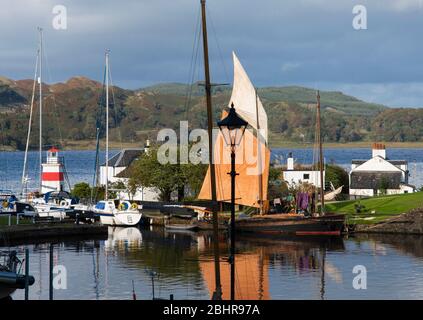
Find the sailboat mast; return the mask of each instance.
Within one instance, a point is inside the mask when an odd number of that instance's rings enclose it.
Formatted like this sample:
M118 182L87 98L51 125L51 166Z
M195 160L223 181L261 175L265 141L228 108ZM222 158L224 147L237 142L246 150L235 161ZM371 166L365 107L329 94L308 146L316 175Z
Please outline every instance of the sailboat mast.
M258 98L257 89L255 88L256 110L257 133L257 152L258 172L258 176L259 198L259 205L260 215L264 215L263 204L263 191L262 170L262 166L261 149L260 128L259 119L258 102Z
M42 68L43 46L43 30L42 28L38 28L39 32L40 43L39 64L39 162L40 168L39 183L40 191L41 193L42 185L42 104L43 100L42 91Z
M218 224L217 201L216 186L215 167L213 159L214 156L213 151L213 133L212 135L213 123L212 105L211 96L211 88L209 64L208 49L207 27L206 20L206 0L201 0L202 20L203 49L204 55L205 86L207 111L208 125L209 158L210 172L212 206L213 222L214 253L215 271L215 284L216 288L212 298L216 300L221 300L220 264L218 237Z
M108 200L108 173L109 151L109 131L108 127L109 119L109 51L107 50L105 55L106 61L106 75L105 79L106 87L106 161L105 168L106 172L105 191L105 200Z
M321 127L320 98L320 94L318 90L317 92L317 133L318 137L319 153L319 161L320 181L320 185L321 207L321 215L324 215L324 205L325 207L324 198L324 174L323 151L321 133Z
M28 123L28 128L26 145L25 150L24 161L21 185L22 183L22 191L21 195L23 196L26 192L25 191L27 183L27 173L26 175L27 167L28 154L30 137L31 135L32 123L34 104L36 92L37 75L38 71L38 65L40 53L40 51L38 47L35 66L35 70L33 86L32 93L30 109L30 115Z

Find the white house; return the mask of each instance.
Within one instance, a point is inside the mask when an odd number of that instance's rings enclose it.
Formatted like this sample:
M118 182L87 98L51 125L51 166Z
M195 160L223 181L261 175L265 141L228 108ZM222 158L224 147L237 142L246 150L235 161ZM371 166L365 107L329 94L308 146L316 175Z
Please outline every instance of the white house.
M415 192L415 186L408 184L409 173L408 168L408 162L405 160L391 160L386 157L386 149L384 144L374 143L372 146L372 158L368 160L352 160L351 171L349 175L349 182L350 186L349 191L351 198L374 196L384 192L387 194L398 194Z
M129 178L126 170L131 164L135 160L145 152L148 152L148 143L145 148L133 149L124 149L109 159L108 164L108 179L109 183L122 182L127 185ZM120 191L118 195L119 198L124 200L143 201L158 201L158 192L153 188L148 188L140 187L133 196L126 191ZM106 181L106 163L104 163L100 166L99 175L99 181L100 185L105 185Z
M283 176L283 180L291 186L305 182L309 183L319 188L321 187L320 171L315 169L312 165L294 165L294 158L290 152L287 159L287 165L285 169L284 167L282 172ZM325 172L323 172L323 183L325 183Z

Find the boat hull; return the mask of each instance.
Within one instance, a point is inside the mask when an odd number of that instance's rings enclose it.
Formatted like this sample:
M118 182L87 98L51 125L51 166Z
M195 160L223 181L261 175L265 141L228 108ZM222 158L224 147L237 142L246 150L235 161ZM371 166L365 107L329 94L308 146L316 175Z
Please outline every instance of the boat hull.
M345 222L345 215L329 215L321 217L290 216L278 215L274 217L270 216L246 219L241 219L236 221L236 230L240 232L248 232L272 234L286 234L302 236L340 236L343 230Z
M99 214L100 218L100 222L104 225L117 226L134 226L138 225L141 219L142 215L141 213L116 213L118 214L110 213L103 213Z

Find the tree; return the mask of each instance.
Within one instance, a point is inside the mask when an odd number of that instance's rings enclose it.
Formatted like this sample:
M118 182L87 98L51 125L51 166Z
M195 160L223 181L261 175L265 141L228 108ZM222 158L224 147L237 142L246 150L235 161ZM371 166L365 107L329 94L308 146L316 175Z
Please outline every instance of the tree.
M343 186L343 193L348 193L349 185L349 177L347 171L343 168L337 165L334 164L330 164L325 166L325 179L326 183L327 183L331 182L335 188L339 188L339 187Z
M283 197L283 196L288 194L288 186L286 182L281 180L282 170L279 168L271 167L269 168L268 189L268 199L273 200L271 199L279 198Z
M134 161L130 168L130 189L132 190L142 186L143 187L148 187L157 188L160 192L160 200L165 201L170 201L172 192L180 189L181 185L183 186L186 178L183 176L179 165L169 164L161 164L157 158L157 152L158 148L155 146L151 146L148 153L145 153L138 159Z
M208 166L205 164L192 164L191 163L187 164L181 165L180 169L182 170L182 174L186 177L186 184L189 188L193 197L197 197L201 189L207 170Z
M157 158L157 152L158 148L155 146L151 146L148 153L144 153L140 158L134 161L130 168L130 175L131 177L128 184L128 189L132 192L139 187L148 187L157 188L161 194L159 196L162 201L170 201L172 192L178 192L178 199L179 201L183 200L184 195L182 191L187 185L195 194L199 192L205 173L207 166L200 164L196 165L192 164L161 164Z
M80 199L90 199L91 197L91 188L89 184L84 182L79 183L75 184L71 192L72 196L76 197Z
M389 181L386 177L382 177L378 185L378 189L380 194L383 195L387 194L387 190L389 189L389 185L390 185Z

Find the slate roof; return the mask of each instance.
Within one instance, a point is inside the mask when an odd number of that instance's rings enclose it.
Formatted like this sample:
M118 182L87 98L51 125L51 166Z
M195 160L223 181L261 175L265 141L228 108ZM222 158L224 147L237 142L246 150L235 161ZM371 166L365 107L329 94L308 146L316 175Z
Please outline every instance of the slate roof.
M388 162L396 166L402 165L406 165L408 162L405 160L394 160L384 159ZM352 164L360 165L368 161L369 160L352 160Z
M129 166L127 167L115 176L118 178L130 178L131 176L131 170L132 166Z
M350 189L380 189L385 183L388 189L399 189L401 184L402 172L378 171L351 171L351 180Z
M287 165L283 165L277 166L277 168L282 170L283 171L305 171L303 172L310 171L318 171L320 170L316 169L316 166L305 164L295 164L293 169L288 170L287 167Z
M109 159L108 164L109 166L118 167L127 167L137 158L144 152L144 149L139 148L141 149L124 149ZM100 166L105 166L107 162L105 162Z

